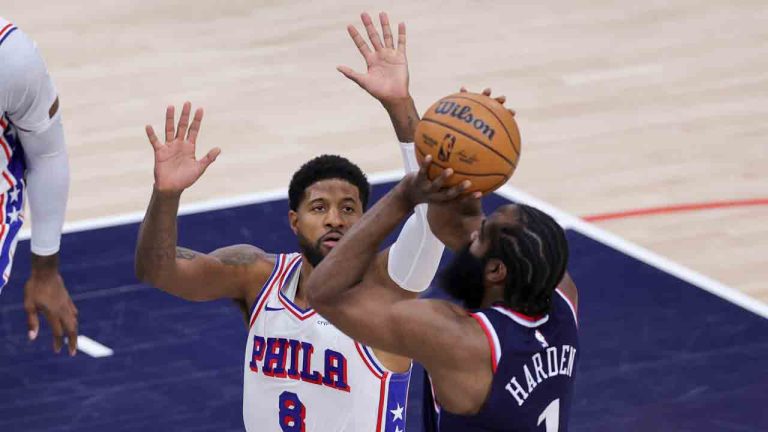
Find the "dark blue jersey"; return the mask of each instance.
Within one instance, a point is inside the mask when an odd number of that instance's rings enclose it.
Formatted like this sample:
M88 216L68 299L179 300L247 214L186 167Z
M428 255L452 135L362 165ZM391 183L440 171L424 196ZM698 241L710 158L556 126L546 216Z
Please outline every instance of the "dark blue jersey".
M498 431L567 432L576 370L578 362L579 348L576 314L569 301L558 291L553 296L552 307L548 315L532 318L498 306L476 311L472 315L484 329L491 349L494 375L490 394L480 412L473 416L453 415L427 400L428 406L436 407L436 415L425 417L426 430L445 432Z

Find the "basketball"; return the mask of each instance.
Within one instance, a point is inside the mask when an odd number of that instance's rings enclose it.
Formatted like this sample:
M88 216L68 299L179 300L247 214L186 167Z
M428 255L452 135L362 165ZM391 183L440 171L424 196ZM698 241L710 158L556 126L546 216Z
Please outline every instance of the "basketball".
M520 134L513 114L497 101L485 95L465 92L450 95L439 100L431 106L417 125L415 137L415 145L417 158L421 163L427 155L431 155L433 161L430 167L429 178L433 179L440 175L444 169L452 168L454 173L447 182L446 186L453 186L465 180L469 180L473 183L468 192L480 191L484 194L494 191L507 182L515 170L520 156L521 142Z

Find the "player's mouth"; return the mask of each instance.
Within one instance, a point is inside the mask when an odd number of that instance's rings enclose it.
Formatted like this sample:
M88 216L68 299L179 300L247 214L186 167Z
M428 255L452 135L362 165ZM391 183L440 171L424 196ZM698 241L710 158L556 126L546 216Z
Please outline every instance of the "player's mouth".
M321 244L330 250L334 248L342 238L342 233L329 233L321 238Z

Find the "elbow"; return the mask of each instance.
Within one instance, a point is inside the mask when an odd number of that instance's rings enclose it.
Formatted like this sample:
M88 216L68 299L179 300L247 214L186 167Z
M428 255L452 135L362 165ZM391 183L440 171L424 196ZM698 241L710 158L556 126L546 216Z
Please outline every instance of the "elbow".
M149 264L142 260L136 259L134 263L134 273L136 277L140 282L148 284L156 287L160 286L161 282L159 277L160 273Z
M141 282L153 285L155 285L155 279L145 264L137 260L134 265L134 273L137 279Z

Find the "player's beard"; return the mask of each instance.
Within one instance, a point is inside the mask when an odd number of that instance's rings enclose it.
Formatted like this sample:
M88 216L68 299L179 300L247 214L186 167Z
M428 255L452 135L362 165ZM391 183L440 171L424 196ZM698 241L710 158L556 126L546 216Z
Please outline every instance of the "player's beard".
M474 256L469 252L469 244L455 254L454 258L441 273L440 280L442 289L455 299L463 303L464 307L471 309L475 309L480 307L483 299L484 291L483 281L484 275L485 260Z
M300 249L302 253L313 267L317 267L323 259L324 257L321 247L323 237L320 237L314 244L301 234L297 234Z

